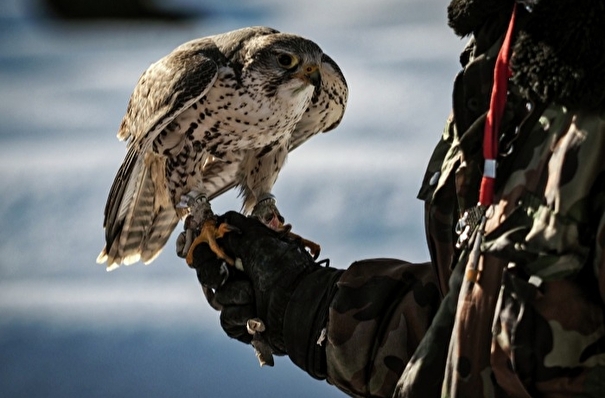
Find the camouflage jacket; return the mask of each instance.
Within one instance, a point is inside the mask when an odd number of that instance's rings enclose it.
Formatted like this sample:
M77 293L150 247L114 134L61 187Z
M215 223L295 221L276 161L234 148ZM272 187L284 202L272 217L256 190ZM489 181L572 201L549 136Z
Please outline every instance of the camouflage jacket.
M560 86L564 69L536 72L534 61L549 50L536 37L535 15L547 14L552 4L572 5L572 1L539 2L532 14L520 9L520 24L512 62L513 76L503 123L496 181L496 201L487 218L484 238L478 241L478 257L471 255L477 234L476 223L467 220L468 234L456 234L456 227L467 210L475 208L483 166L482 147L483 128L492 84L493 67L510 14L512 1L454 1L450 5L450 23L459 35L474 34L462 57L463 69L454 81L452 114L429 163L419 196L426 204L426 232L432 263L415 265L396 260L369 260L353 264L340 278L337 292L329 310L326 347L328 380L352 396L442 397L522 397L605 396L605 99L604 73L592 77L587 67ZM487 2L498 4L489 15L474 16L474 22L452 16L461 7ZM597 12L583 9L605 27L604 6L599 3ZM604 72L605 51L601 50L600 69ZM578 39L572 43L580 49L587 44ZM568 16L581 11L567 9L563 15ZM595 90L583 78L597 85ZM540 25L540 34L549 30Z

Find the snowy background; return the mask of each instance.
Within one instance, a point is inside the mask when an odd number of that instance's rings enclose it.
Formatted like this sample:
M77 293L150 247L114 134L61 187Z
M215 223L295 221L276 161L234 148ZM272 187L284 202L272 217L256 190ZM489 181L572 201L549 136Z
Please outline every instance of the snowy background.
M174 255L174 238L152 266L135 265L109 273L94 262L104 242L102 225L105 200L114 175L125 154L125 145L114 137L132 90L142 70L184 41L251 25L265 25L313 39L341 66L350 87L349 106L339 129L313 139L292 154L274 189L280 209L297 233L322 243L322 258L329 257L332 265L343 269L354 260L372 257L395 257L415 261L426 260L421 204L415 197L429 156L449 112L451 83L458 68L457 57L464 44L446 26L446 0L219 0L172 0L161 3L181 10L191 9L203 15L183 23L116 21L65 22L52 17L39 0L0 0L0 397L237 397L244 396L339 397L344 395L324 382L314 380L282 357L273 368L260 368L251 348L225 337L218 323L218 318L203 298L193 271ZM233 193L213 202L216 213L239 208L240 202Z

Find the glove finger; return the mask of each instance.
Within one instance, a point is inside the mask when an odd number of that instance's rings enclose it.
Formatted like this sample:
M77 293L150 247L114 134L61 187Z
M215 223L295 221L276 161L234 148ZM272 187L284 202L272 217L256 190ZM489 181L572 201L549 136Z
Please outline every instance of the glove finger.
M227 267L223 260L218 258L205 242L197 246L194 250L193 262L192 267L196 269L198 280L201 284L216 289L222 285L229 275L229 272Z
M247 344L250 344L252 340L252 335L249 334L247 330L247 321L256 316L255 308L251 305L247 305L243 306L232 306L224 307L220 317L220 323L222 328L229 337L236 339Z
M250 222L258 222L256 219L252 219L238 212L234 211L229 211L218 217L218 223L225 222L236 227L246 229Z
M225 222L230 225L235 227L240 231L235 231L226 235L224 239L229 247L232 247L235 251L235 255L240 254L236 251L241 245L242 242L254 241L260 237L264 236L268 236L279 239L280 238L279 234L262 223L257 218L243 216L242 214L231 211L224 214L219 220L219 222Z
M246 280L236 280L234 281L230 281L215 291L215 300L220 304L224 306L245 305L254 304L254 298L253 287L250 281Z
M287 245L279 233L269 228L258 220L251 217L246 217L236 212L227 212L222 217L222 222L226 222L239 230L226 234L221 240L221 244L233 258L239 258L243 260L249 259L252 257L275 255L285 250ZM255 273L250 269L248 260L243 262L244 271L251 277ZM265 264L266 261L259 261Z

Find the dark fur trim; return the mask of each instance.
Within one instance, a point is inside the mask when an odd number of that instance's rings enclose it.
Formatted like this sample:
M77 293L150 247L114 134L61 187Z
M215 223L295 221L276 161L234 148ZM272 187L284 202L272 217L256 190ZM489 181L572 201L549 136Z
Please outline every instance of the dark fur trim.
M556 101L572 108L603 109L605 102L605 2L598 0L542 0L534 10L534 15L519 34L513 48L512 67L514 74L513 79L522 89L522 93L527 96L535 93L541 101Z
M554 101L574 109L605 109L605 2L600 0L541 0L530 14L526 16L514 43L511 64L513 79L525 97L547 102ZM457 34L466 35L474 32L488 19L496 13L505 12L510 13L510 8L506 9L501 5L513 6L512 0L453 0L448 9L449 23Z
M513 0L452 0L447 9L448 15L448 24L454 31L458 35L462 37L466 36L470 34L492 16L501 12L509 14L512 9Z

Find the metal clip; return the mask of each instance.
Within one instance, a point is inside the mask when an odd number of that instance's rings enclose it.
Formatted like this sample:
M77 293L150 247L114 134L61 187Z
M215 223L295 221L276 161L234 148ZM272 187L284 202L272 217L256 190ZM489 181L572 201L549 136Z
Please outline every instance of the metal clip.
M485 213L485 207L478 205L465 211L462 216L456 224L455 228L455 232L458 236L455 246L459 249L465 246L467 242L471 236L477 225L479 224Z
M466 242L470 236L469 237L470 226L467 222L468 220L469 212L465 211L462 216L458 221L455 227L455 232L458 236L458 239L456 243L456 248L460 249Z

